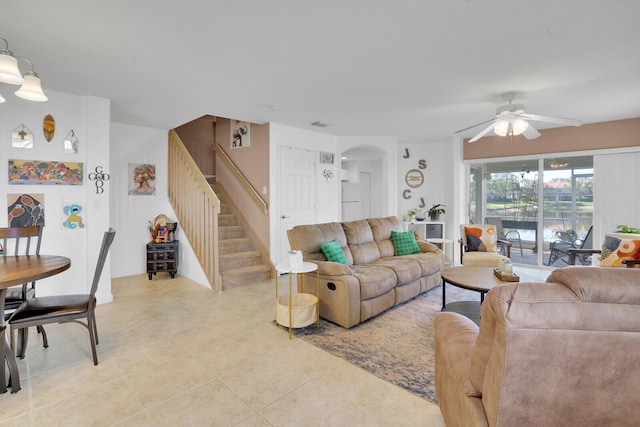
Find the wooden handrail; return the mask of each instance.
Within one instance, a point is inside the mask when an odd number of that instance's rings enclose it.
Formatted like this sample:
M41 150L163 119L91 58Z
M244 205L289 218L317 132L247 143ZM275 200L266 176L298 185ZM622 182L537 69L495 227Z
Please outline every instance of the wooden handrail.
M176 132L171 129L168 136L169 145L168 162L168 186L169 200L176 214L181 227L202 267L206 277L214 290L218 292L222 292L222 281L219 269L218 227L218 216L220 212L220 201L206 180Z
M250 195L253 200L263 209L265 215L268 215L268 203L264 200L260 194L253 186L239 169L233 161L219 144L215 143L214 147L216 152L225 163L228 168Z

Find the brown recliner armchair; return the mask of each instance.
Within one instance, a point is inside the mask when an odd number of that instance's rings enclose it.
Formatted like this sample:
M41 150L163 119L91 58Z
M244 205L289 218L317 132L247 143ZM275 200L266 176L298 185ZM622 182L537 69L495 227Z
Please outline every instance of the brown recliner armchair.
M435 350L436 392L446 426L574 426L637 425L640 419L640 357L640 273L634 269L606 269L595 267L569 267L553 271L545 283L513 283L499 286L488 292L482 305L480 327L457 313L438 313L435 319Z

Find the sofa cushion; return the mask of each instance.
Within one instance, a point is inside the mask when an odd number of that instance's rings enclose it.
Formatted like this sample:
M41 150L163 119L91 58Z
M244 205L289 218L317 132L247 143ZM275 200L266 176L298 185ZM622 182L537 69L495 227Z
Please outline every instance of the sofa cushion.
M292 250L302 250L304 261L325 261L326 257L319 246L323 243L335 240L339 243L343 250L347 265L353 265L353 258L348 246L345 234L341 224L336 221L331 223L301 225L295 226L287 232L290 246Z
M380 296L393 289L396 285L397 279L394 271L383 266L369 265L354 265L352 268L354 275L358 280L360 284L360 301Z
M367 219L372 231L374 240L376 243L380 252L380 258L382 258L394 256L395 249L391 240L391 231L395 231L400 232L404 230L402 224L398 218L394 216L389 217L379 218L371 218Z
M422 276L429 276L442 270L444 263L444 259L441 251L436 248L438 252L422 252L415 254L405 256L405 257L416 261L420 267L422 272Z
M340 263L346 265L346 261L345 258L344 253L340 245L335 239L330 242L322 243L320 246L322 251L326 257L328 261Z
M413 232L409 231L405 232L401 232L391 231L391 239L395 249L394 254L395 256L399 256L412 254L420 252L420 250L414 236Z
M353 263L356 265L362 265L369 264L381 258L380 252L374 240L372 230L367 220L359 220L355 221L342 223L348 246L353 256Z
M422 274L422 270L420 265L417 260L413 259L408 256L403 256L401 257L393 257L383 258L372 263L372 265L383 266L391 270L395 273L396 278L395 278L397 286L405 285L420 279Z

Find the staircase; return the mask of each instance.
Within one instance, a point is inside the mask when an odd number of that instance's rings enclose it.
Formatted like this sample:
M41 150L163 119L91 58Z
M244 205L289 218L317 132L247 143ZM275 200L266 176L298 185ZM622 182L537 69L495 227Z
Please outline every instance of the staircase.
M232 204L225 200L225 196L217 193L221 201L221 210L218 219L219 243L219 254L220 272L222 279L222 289L224 290L243 285L271 279L271 267L263 263L260 252L255 250L252 240L245 235L244 227L239 224L238 217L235 213Z

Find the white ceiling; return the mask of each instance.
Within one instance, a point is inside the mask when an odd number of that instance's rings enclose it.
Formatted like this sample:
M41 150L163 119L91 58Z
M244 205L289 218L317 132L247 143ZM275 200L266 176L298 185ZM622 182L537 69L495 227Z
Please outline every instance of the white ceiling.
M515 90L523 93L517 101L525 104L529 113L576 118L586 123L640 117L640 0L564 0L560 1L468 0L271 0L180 0L113 0L3 1L0 8L0 37L7 38L16 56L25 56L33 62L46 90L111 98L112 121L164 129L171 129L206 114L260 123L269 121L336 135L392 135L404 142L441 140L452 136L454 131L491 118L502 101L501 93ZM23 101L9 94L16 89L0 83L0 91L7 100L0 110ZM321 129L309 125L316 120L329 125ZM472 137L476 128L463 135Z

